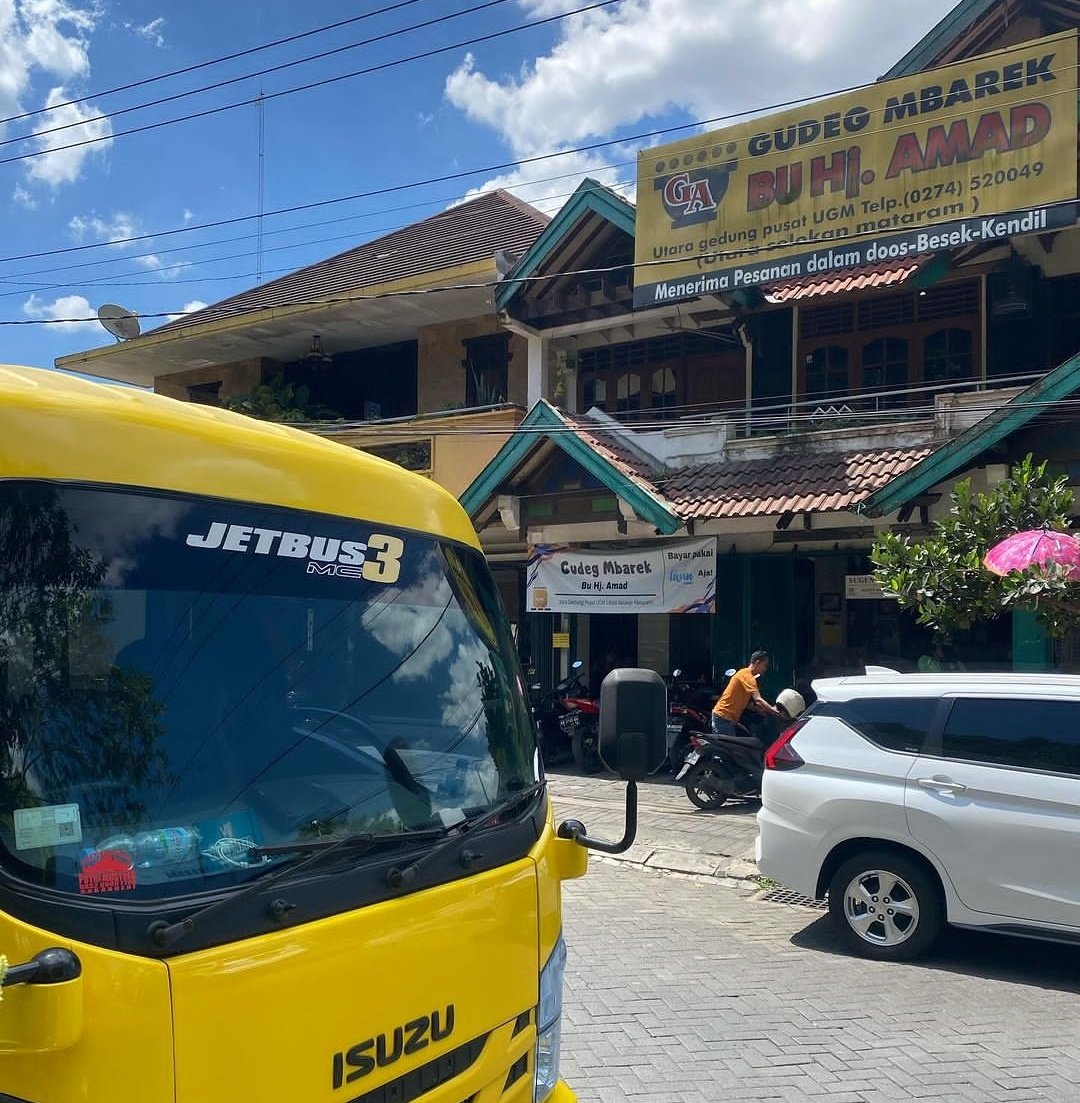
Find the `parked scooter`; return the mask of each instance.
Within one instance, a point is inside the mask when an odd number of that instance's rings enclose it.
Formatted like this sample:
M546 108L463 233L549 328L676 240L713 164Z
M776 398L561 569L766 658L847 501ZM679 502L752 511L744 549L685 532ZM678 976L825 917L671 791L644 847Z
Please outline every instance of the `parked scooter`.
M576 694L573 689L564 698L565 713L560 719L560 725L569 740L574 761L578 769L587 774L597 774L605 768L599 753L599 701L589 696L585 687L578 678ZM574 665L581 666L581 661L577 660Z
M655 772L669 769L673 775L677 774L690 750L690 737L692 733L708 731L710 725L709 712L717 697L715 690L685 680L681 669L675 668L668 679L667 759Z
M750 706L737 727L738 734L731 736L708 733L695 733L690 736L691 749L675 779L684 783L687 796L694 805L703 810L717 810L731 797L754 797L759 796L764 765L764 755L776 734L768 717ZM788 720L793 720L805 710L804 698L791 688L781 691L776 700L776 707Z
M541 695L541 686L538 682L530 685L531 708L537 723L542 758L546 765L553 765L572 759L585 772L597 772L601 767L598 751L598 724L599 704L590 699L580 673L583 666L582 659L571 662L569 675L557 683L548 694ZM589 770L586 765L595 757L596 769Z
M725 671L720 689L680 681L681 671L677 669L673 671L669 684L668 757L665 765L676 778L692 748L691 738L694 734L707 733L711 730L711 711L727 682L735 672L733 667Z
M545 694L539 681L529 685L531 711L537 725L540 749L543 760L548 766L572 759L571 743L560 722L566 711L565 699L568 693L576 692L581 689L580 673L582 662L578 660L571 664L570 673Z

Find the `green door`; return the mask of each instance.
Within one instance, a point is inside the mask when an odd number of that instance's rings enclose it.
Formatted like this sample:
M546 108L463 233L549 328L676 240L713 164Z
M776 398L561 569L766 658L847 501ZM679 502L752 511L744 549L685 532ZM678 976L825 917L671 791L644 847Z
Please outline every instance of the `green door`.
M720 556L717 567L717 610L714 639L714 664L719 675L727 668L744 666L753 650L768 650L772 660L769 672L761 681L763 696L772 701L778 692L793 683L795 662L795 594L794 561L792 557L758 555L754 556Z

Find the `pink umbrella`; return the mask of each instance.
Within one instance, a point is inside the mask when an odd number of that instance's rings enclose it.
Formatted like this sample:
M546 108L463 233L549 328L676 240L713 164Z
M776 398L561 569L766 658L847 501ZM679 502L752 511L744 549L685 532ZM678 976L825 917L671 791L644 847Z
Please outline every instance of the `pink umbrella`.
M1017 570L1022 571L1032 567L1054 564L1069 568L1067 577L1071 580L1080 580L1080 542L1071 534L1044 529L1021 532L1008 537L991 548L984 558L984 566L995 574L1004 575Z

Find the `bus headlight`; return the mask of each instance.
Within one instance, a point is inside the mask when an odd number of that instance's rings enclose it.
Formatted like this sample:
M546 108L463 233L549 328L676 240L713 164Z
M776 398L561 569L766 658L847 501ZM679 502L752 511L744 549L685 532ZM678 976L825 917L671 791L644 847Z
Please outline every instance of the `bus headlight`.
M534 1085L534 1103L543 1103L555 1088L559 1079L561 1015L566 956L566 945L561 935L540 975L540 997L537 1012L538 1031L536 1049Z

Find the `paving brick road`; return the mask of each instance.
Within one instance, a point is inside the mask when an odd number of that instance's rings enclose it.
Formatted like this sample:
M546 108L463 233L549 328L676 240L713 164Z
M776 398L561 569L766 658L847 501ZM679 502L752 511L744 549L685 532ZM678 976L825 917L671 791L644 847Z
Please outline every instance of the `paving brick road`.
M625 857L641 864L699 874L747 876L757 869L752 865L758 802L735 801L715 812L701 812L690 803L682 787L667 778L647 781L639 785L639 823L638 840ZM624 824L625 784L612 777L585 777L557 767L548 776L557 817L581 819L594 837L621 838Z
M566 885L566 934L570 945L563 1033L564 1073L583 1103L740 1103L751 1100L810 1100L825 1103L878 1103L908 1099L953 1103L1073 1103L1080 1093L1080 949L954 931L932 958L920 963L884 965L849 957L840 952L817 909L762 902L752 882L733 889L713 880L666 874L631 865L596 861L586 879Z

